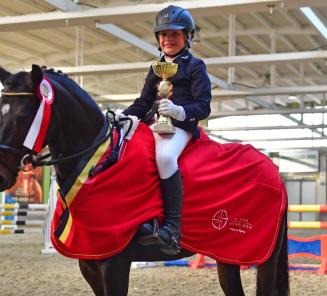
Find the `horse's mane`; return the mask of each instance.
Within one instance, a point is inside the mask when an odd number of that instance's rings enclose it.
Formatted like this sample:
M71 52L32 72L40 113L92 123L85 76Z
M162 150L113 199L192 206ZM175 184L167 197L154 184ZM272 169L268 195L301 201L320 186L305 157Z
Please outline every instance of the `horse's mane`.
M99 107L90 95L83 89L73 80L65 74L61 72L55 72L55 71L51 69L52 70L43 70L43 72L45 76L61 85L64 88L75 98L82 104L99 112L102 114L102 113Z

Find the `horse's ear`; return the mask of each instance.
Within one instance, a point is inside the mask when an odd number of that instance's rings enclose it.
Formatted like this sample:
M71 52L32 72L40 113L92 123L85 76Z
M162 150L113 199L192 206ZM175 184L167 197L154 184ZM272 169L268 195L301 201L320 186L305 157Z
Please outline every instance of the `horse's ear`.
M0 68L0 79L1 83L5 83L4 82L8 77L12 75L12 74L1 67Z
M43 78L43 72L41 68L37 65L33 64L32 66L31 77L32 82L35 89L39 86Z

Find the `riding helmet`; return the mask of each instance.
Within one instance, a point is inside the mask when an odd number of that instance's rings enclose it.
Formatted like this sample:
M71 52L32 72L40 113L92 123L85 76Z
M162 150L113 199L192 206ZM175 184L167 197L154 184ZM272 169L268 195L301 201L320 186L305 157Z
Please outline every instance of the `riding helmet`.
M169 6L160 11L156 16L154 26L154 32L158 41L158 32L165 30L183 30L185 34L188 43L188 47L190 47L190 44L194 36L195 24L192 16L186 9L177 6L169 5Z

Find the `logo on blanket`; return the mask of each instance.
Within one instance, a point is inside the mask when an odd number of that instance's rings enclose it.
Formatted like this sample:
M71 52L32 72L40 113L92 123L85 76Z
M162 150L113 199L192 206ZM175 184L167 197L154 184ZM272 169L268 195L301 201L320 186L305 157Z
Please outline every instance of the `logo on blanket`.
M214 215L212 219L212 225L215 229L220 230L225 229L223 228L228 227L228 230L233 232L237 232L241 234L245 234L249 231L252 230L253 226L249 221L247 218L242 218L236 217L232 219L229 218L228 215L227 211L224 209L217 211Z
M228 215L226 210L219 210L214 216L212 219L212 223L213 227L219 230L222 230L227 225L228 221Z

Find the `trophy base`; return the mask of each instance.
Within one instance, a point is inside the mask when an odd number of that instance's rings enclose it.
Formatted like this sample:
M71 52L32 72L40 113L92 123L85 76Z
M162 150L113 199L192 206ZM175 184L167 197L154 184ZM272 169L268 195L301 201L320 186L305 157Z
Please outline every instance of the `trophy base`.
M174 134L176 131L176 127L170 124L155 124L152 129L153 129L153 131L159 134Z

